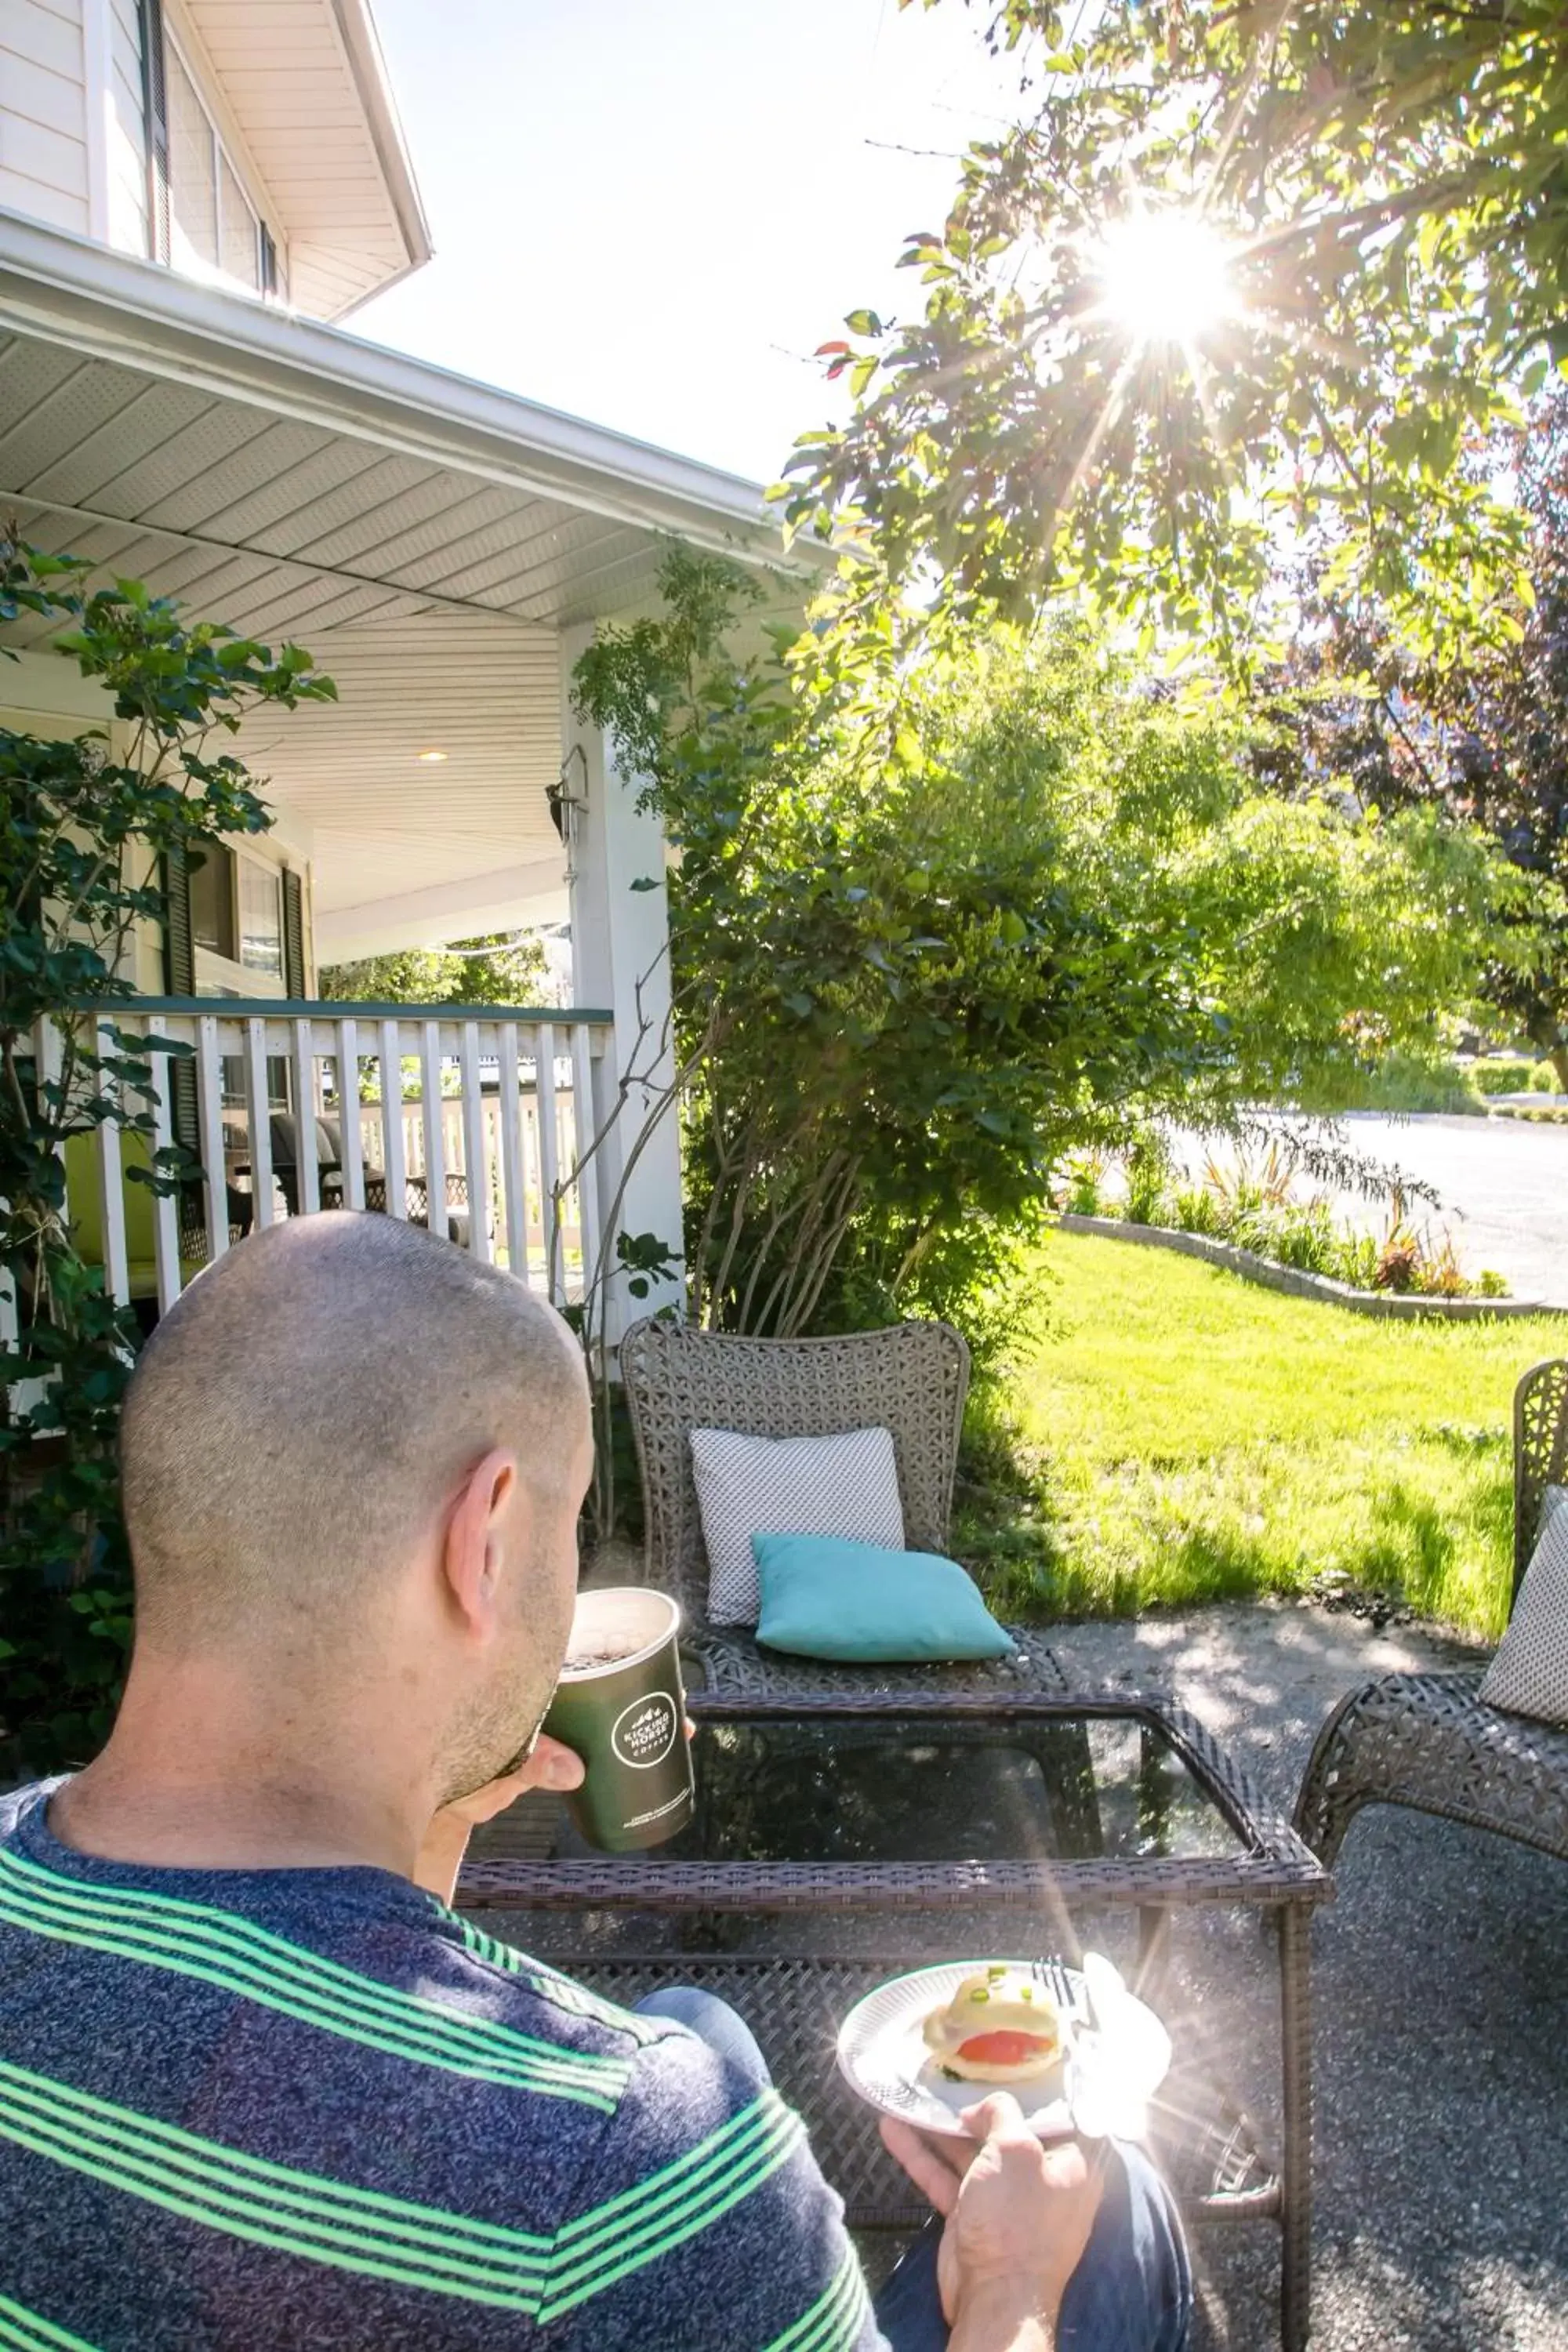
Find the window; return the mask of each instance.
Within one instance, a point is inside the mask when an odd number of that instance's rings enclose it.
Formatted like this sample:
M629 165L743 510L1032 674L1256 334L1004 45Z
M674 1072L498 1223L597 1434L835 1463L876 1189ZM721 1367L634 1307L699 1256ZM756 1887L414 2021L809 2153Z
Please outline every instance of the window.
M174 266L199 275L216 270L258 292L268 290L263 268L263 226L248 198L178 48L169 40L165 48L170 238L170 259Z
M242 856L237 858L238 892L239 961L244 968L281 976L283 969L283 929L279 878L276 871Z
M236 961L234 855L226 845L211 841L201 853L193 852L190 868L189 889L191 932L195 946Z
M189 887L191 933L195 946L248 971L284 976L284 929L280 879L277 870L236 852L219 842L207 843L199 866L192 856Z

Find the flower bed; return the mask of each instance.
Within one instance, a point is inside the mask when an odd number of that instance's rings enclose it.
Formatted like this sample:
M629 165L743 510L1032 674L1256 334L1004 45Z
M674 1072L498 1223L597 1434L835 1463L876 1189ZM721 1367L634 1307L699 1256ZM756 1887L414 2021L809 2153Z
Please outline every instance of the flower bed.
M1361 1233L1343 1219L1321 1192L1301 1200L1294 1194L1299 1165L1290 1150L1274 1141L1257 1160L1241 1154L1233 1167L1208 1159L1200 1182L1181 1181L1163 1142L1152 1137L1126 1161L1118 1192L1106 1162L1081 1157L1068 1163L1056 1188L1055 1206L1069 1226L1198 1246L1188 1251L1259 1279L1262 1267L1302 1277L1300 1282L1272 1285L1307 1296L1380 1301L1372 1311L1411 1311L1416 1302L1492 1303L1507 1298L1509 1285L1500 1274L1486 1268L1472 1277L1462 1268L1451 1234L1415 1223L1402 1192L1393 1190L1382 1234ZM1399 1310L1389 1309L1391 1299L1409 1302Z

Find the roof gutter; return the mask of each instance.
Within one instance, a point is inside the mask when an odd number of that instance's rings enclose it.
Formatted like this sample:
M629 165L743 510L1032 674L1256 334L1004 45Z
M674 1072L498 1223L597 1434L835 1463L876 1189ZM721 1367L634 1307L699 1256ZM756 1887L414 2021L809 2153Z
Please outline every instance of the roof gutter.
M694 544L761 568L815 571L829 551L798 542L787 557L761 486L262 303L185 280L171 271L0 209L0 328L54 342L409 456Z

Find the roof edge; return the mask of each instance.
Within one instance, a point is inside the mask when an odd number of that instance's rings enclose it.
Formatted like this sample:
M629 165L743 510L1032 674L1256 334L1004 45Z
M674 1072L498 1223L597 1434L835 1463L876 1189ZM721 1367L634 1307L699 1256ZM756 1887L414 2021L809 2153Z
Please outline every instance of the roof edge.
M375 22L368 0L330 0L332 16L366 116L367 126L407 250L407 267L373 289L378 293L431 260L434 250L428 224Z
M167 269L0 208L0 325L237 398L543 496L771 569L815 571L816 551L801 541L787 554L763 486L278 308L185 279Z

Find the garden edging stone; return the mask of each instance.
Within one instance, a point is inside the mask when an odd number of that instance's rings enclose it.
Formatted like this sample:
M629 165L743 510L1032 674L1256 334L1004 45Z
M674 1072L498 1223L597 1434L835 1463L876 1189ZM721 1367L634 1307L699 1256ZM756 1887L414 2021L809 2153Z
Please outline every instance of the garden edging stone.
M1565 1316L1568 1308L1534 1300L1472 1297L1456 1297L1359 1289L1327 1277L1281 1265L1260 1255L1202 1234L1102 1217L1060 1213L1052 1221L1062 1230L1169 1249L1230 1270L1247 1280L1290 1296L1332 1304L1374 1318L1471 1319L1484 1317Z

